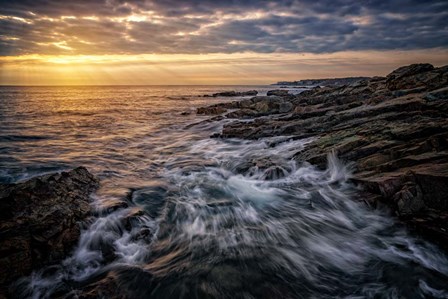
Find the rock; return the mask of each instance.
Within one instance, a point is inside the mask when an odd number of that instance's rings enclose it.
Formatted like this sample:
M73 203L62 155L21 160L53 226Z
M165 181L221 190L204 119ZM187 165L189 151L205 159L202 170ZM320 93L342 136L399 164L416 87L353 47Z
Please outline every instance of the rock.
M264 115L266 114L285 113L291 111L293 107L291 103L284 100L278 96L258 96L251 99L254 104L249 107L258 112L258 114Z
M289 91L287 90L281 90L277 89L275 90L271 90L267 92L267 96L275 95L276 96L285 96L289 94Z
M396 202L397 206L397 210L399 214L403 216L408 215L416 214L422 212L426 207L423 198L422 190L417 184L413 183L404 184L400 191L396 193L393 197L394 202Z
M221 103L206 107L197 108L197 114L212 115L222 114L228 111L228 109L237 109L226 114L226 118L244 118L257 117L271 114L286 113L292 111L294 107L291 102L278 96L256 96L250 99L246 99L229 103Z
M428 93L424 96L424 98L430 101L439 100L448 100L448 87L443 87L445 88L441 88Z
M251 90L249 91L240 92L234 91L229 91L217 93L212 94L212 97L228 97L247 96L256 96L258 93L259 92L255 90Z
M257 112L251 109L241 109L234 111L227 114L226 115L227 118L239 118L241 119L246 118L255 117L257 116Z
M327 154L334 150L343 161L354 162L354 181L364 189L361 195L369 205L376 206L381 202L389 205L398 217L426 236L434 236L439 245L448 244L448 151L448 66L436 68L429 64L416 64L399 68L385 78L379 77L354 81L333 87L313 88L296 95L281 96L258 96L234 106L236 110L229 113L227 117L244 118L244 121L235 120L224 125L221 134L214 137L231 138L255 139L277 136L287 136L297 139L313 137L312 141L302 150L298 151L293 158L300 163L306 161L319 167L325 167ZM242 166L241 173L248 174L254 166L258 171L265 171L266 175L265 179L274 179L283 175L283 171L273 163L262 166L257 162L249 162ZM287 115L282 113L292 112Z
M400 67L392 72L388 75L386 77L386 81L395 80L408 76L410 76L415 75L420 73L430 71L434 69L434 66L430 64L426 63L422 64L414 64L406 66Z
M241 96L256 96L258 93L258 91L254 90L250 90L250 91L243 92L242 91Z
M368 77L348 77L344 78L337 78L315 79L309 79L297 81L288 82L288 81L279 82L273 85L301 86L299 87L302 87L319 85L324 86L339 86L348 85L354 82L356 82L361 80L372 79ZM379 77L375 77L373 78L377 78Z
M154 276L148 271L146 271L138 267L130 265L118 265L110 269L96 274L95 280L86 284L81 284L76 291L72 292L71 296L69 297L65 295L57 298L74 298L93 299L104 298L113 299L136 298L149 298L154 297L153 291L159 287L157 283L154 282ZM176 297L182 297L180 295Z
M260 101L255 104L254 108L257 112L262 114L266 114L271 111L277 108L277 103L272 101L266 100L268 101Z
M0 284L3 288L21 276L30 275L32 270L57 262L66 257L78 240L80 233L80 224L91 213L90 204L90 193L97 189L99 185L98 180L83 167L79 167L68 172L56 173L33 178L27 181L15 184L0 185L0 250L2 254L0 260Z
M431 80L433 78L426 76L421 76L422 73L426 73L433 70L435 68L430 64L412 64L412 65L401 67L393 71L393 72L386 76L386 85L389 90L411 89L425 85L425 81Z
M227 112L227 109L219 106L213 106L209 107L202 107L197 109L197 114L208 115L216 115L221 114Z
M279 107L278 109L279 113L285 113L290 112L293 108L293 107L292 103L288 102L281 102L280 104L279 102Z
M264 174L263 174L262 178L266 180L275 180L280 179L284 177L288 174L288 171L283 168L284 167L279 166L275 165L277 166L272 166L265 170Z
M281 97L277 96L258 96L251 98L251 101L256 104L256 103L261 102L279 102L283 100Z

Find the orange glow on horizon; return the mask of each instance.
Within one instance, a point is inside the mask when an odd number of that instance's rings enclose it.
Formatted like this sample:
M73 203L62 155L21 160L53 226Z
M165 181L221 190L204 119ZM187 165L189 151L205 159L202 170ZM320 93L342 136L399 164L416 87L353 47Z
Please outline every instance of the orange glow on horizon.
M309 78L385 75L398 66L418 62L428 62L438 66L448 64L448 52L442 48L432 50L410 51L349 51L326 54L300 53L278 53L262 54L249 52L229 54L224 53L208 54L179 54L101 55L42 55L38 54L0 57L0 85L111 85L115 84L132 85L179 85L228 84L232 85L269 84L279 81L290 81Z

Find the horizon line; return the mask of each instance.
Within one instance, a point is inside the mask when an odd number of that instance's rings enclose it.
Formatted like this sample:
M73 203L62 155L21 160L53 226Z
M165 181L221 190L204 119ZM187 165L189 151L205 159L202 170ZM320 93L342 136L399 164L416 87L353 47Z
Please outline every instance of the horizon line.
M39 84L28 85L18 84L0 84L0 87L65 87L88 86L95 87L104 86L266 86L277 85L277 83L271 83L269 84L53 84L55 85L43 84L39 85ZM293 82L292 80L287 82ZM307 80L312 80L310 79L304 79ZM283 81L278 81L281 82Z

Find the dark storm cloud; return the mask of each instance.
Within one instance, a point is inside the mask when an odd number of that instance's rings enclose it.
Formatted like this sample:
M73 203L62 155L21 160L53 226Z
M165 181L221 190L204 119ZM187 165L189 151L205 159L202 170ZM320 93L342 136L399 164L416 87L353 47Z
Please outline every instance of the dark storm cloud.
M339 0L327 1L306 0L294 1L289 0L279 1L250 0L234 1L203 1L195 0L177 1L169 0L165 1L111 0L98 1L76 0L69 1L41 0L10 1L0 0L0 55L41 54L93 54L186 53L228 53L246 51L265 53L276 52L303 52L324 53L347 50L404 50L448 47L448 1L416 1L412 0L382 1L378 0L354 1Z

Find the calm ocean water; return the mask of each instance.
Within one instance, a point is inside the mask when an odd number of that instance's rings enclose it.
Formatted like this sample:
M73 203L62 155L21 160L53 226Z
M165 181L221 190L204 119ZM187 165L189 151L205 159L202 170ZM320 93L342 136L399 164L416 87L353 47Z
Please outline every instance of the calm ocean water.
M0 87L0 183L13 183L38 175L83 165L101 179L101 188L94 196L92 204L97 216L83 232L79 244L68 258L60 264L37 272L19 282L16 290L17 298L46 298L57 296L76 299L88 284L99 283L107 278L116 282L126 298L448 298L448 257L429 243L415 238L382 211L373 211L356 201L356 189L349 184L350 170L330 154L328 169L324 171L293 161L291 157L307 145L308 140L292 140L287 135L255 141L210 139L228 120L207 123L208 116L197 116L194 112L197 107L234 99L198 97L220 91L257 89L262 95L272 86L139 86L87 87ZM241 172L249 162L269 158L286 176L267 180L267 171L253 167ZM126 201L127 207L110 209Z

